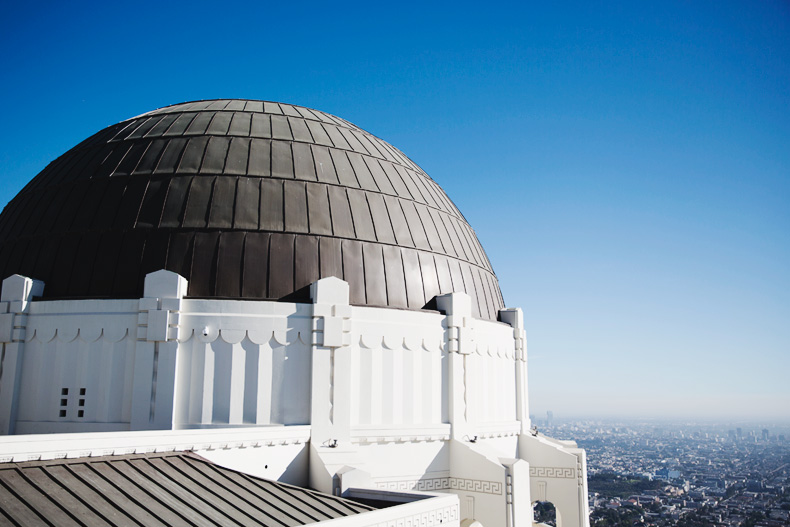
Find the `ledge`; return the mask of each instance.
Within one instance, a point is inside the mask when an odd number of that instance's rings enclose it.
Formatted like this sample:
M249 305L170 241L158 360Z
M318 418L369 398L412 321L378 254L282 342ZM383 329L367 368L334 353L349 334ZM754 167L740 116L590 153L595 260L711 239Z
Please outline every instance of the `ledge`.
M68 458L195 450L209 450L251 448L308 443L310 436L310 426L273 426L269 427L228 428L215 430L205 429L128 432L101 432L85 433L20 435L0 437L0 462L18 462Z
M400 442L418 442L449 441L451 432L451 424L439 423L441 424L417 425L397 425L393 426L371 425L355 426L351 431L351 441L355 444L389 443Z

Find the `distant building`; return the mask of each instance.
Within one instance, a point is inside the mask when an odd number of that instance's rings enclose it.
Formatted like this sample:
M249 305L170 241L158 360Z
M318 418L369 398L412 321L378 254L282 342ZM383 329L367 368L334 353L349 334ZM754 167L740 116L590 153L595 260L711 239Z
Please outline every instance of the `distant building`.
M657 471L656 470L654 477L661 480L670 481L680 478L681 474L679 471L667 468L663 468Z

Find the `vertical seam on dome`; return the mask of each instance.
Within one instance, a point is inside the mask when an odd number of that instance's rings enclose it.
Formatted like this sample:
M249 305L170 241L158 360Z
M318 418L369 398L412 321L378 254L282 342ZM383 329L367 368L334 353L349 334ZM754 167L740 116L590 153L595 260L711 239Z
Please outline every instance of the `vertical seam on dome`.
M390 161L394 160L394 157L386 149L383 145L386 142L377 137L372 134L367 134L375 140L368 139L373 145L379 154L378 159Z
M404 247L398 247L398 250L400 258L400 262L402 274L404 278L403 283L406 306L407 309L411 309L409 299L409 291L408 280L406 272L406 268L404 258Z
M271 263L270 251L271 249L271 233L266 238L266 246L265 251L266 257L266 275L264 278L264 298L271 298L270 289Z
M385 305L390 306L389 294L388 287L388 282L386 269L385 258L384 251L383 253L384 246L380 244L379 248L381 255L382 266L384 281L384 287Z
M149 178L153 178L155 173L156 169L160 163L164 155L166 148L170 145L170 140L158 137L150 141L149 145L145 152L141 155L137 165L132 172L133 173L137 171L137 168L145 157L149 149L158 141L164 142L164 144L158 153L156 158L154 162L152 163Z
M257 221L258 229L259 231L263 230L261 223L261 206L263 197L263 193L262 182L264 178L260 178L258 182L258 195L257 216L258 220Z
M365 189L361 185L360 181L353 164L349 157L349 165L351 168L352 173L353 173L358 184L360 189L364 191ZM371 172L371 178L377 191L381 194L381 191L378 186ZM365 165L364 157L363 159L359 153L362 165Z
M322 262L322 250L321 237L318 238L316 245L317 249L318 267L318 279L324 278L323 274L324 274ZM312 301L312 294L311 296L311 303Z
M250 160L252 153L252 138L249 132L247 138L248 143L247 152L247 157L245 165L244 175L249 178L249 166ZM251 118L250 120L250 127L251 125ZM230 146L229 149L230 152Z
M132 225L132 228L137 228L138 218L139 220L139 215L147 193L150 186L151 179L150 178L146 181L144 190L142 193L142 197L139 201ZM130 182L133 176L129 175Z
M311 139L311 144L313 144L317 145L316 139L312 132L307 124L306 119L305 122L305 128L306 128ZM334 142L333 144L330 137L330 141L334 146ZM317 121L319 125L320 127L320 121ZM292 134L293 136L293 131Z
M404 199L410 199L415 202L418 199L413 194L404 176L404 173L410 177L405 166L393 165L396 171L400 177L403 184L408 194L408 198L404 195Z
M457 251L459 258L463 255L463 259L468 261L471 260L471 256L467 254L468 252L467 248L464 243L464 241L461 236L459 232L455 221L451 218L448 222L449 225L456 237L458 241L459 246L461 250Z
M493 309L493 305L491 303L491 299L489 299L489 293L487 289L486 284L481 273L481 269L478 268L477 271L478 278L480 282L481 289L483 290L483 295L485 302L486 309L488 313L488 317L490 318L491 313Z
M386 171L383 167L381 163L382 159L372 158L374 163L377 163L386 180L390 186L393 190L393 191L397 196L397 191L390 178ZM388 161L389 163L389 160L385 160L383 161ZM375 178L374 176L374 180L375 182ZM377 186L378 188L378 183Z
M269 160L268 158L269 165L268 169L269 177L273 179L273 162L274 154L273 141L274 141L271 137L269 140ZM271 132L271 122L269 122L270 130L270 135L274 135ZM251 141L250 151L252 148L252 139ZM283 225L284 223L284 211L283 213ZM261 186L261 195L263 189ZM265 178L261 177L261 181ZM265 140L266 139L260 139Z
M354 234L354 238L358 240L359 236L357 233L357 228L356 228L354 216L351 205L350 198L348 195L348 189L343 187L343 194L345 198L348 205L349 216L351 220L351 224Z
M344 248L343 240L339 240L340 252L340 270L342 278L342 279L348 282L348 280L346 280L345 267Z
M189 139L180 136L175 138L166 140L168 141L167 145L163 149L162 154L157 162L157 166L152 170L152 175L156 173L159 168L159 164L161 164L165 151L174 143L176 139L182 139L183 143L173 165L173 169L172 173L174 177L176 173L186 149Z
M205 229L210 228L209 220L210 222L211 213L215 191L215 187L217 183L218 178L215 176L208 176L213 178L212 179L211 185L206 207L204 213L204 225L205 226L201 227ZM203 176L195 176L198 177L205 177Z
M427 302L426 295L425 279L423 274L422 263L419 254L420 251L416 251L417 253L417 264L420 274L420 279L422 287L422 304L424 305L419 306L419 309L422 309Z
M357 184L357 188L362 188L358 178L352 164L350 159L346 152L342 150L337 150L340 154L338 155L343 155L346 159L351 170L351 174L352 174ZM339 176L338 177L338 181L340 181ZM345 186L343 185L341 184L341 186ZM334 164L334 159L333 162Z
M291 119L292 117L288 115L283 112L285 119L285 121L287 124L292 141L296 141L292 125L291 124ZM281 109L282 111L282 107L280 107ZM292 150L292 146L291 144L291 148ZM294 171L294 175L295 177L295 173Z
M174 116L173 120L170 123L167 127L160 135L160 137L164 137L169 131L173 126L174 124L182 114L183 113L180 113L176 114L169 114Z
M320 120L316 120L317 124L324 132L333 148L337 148L337 147L332 139L331 135L328 132L326 127L325 127L323 122L319 119ZM312 139L313 137L313 141L315 144L315 139L311 132L310 131L311 137ZM309 127L308 125L308 129L309 131Z
M452 270L450 266L451 265L450 260L449 258L445 258L444 260L446 267L446 268L450 282L450 286L451 290L450 292L454 292L456 290L453 278ZM437 269L438 271L438 267L437 265Z
M489 269L490 267L490 263L484 251L475 231L471 226L467 224L470 236L475 245L480 263L479 267Z
M364 242L357 242L360 243L360 252L362 268L363 288L364 300L365 305L369 305L368 300L367 286L368 278L366 270L366 262L364 246Z
M335 229L335 219L332 213L332 200L329 194L329 185L324 184L324 188L326 189L326 198L327 208L329 211L329 229L331 233L332 231L332 236L336 236ZM337 177L337 170L335 167L335 162L327 148L327 154L329 158L329 162L332 163L332 168L335 172L335 176L338 180L339 183L341 179ZM313 156L313 165L318 166L315 159L315 156L311 147L310 151Z
M324 189L326 193L327 197L327 204L329 224L329 229L333 236L335 236L334 227L334 223L332 214L332 210L331 201L328 190L329 186L325 186ZM320 268L320 261L319 263L319 270ZM320 270L319 273L320 275Z
M431 213L431 207L426 207L427 216L437 235L441 249L445 254L449 254L449 252L444 246L444 242L442 239L441 233L438 228L435 222ZM433 253L438 252L433 250L431 252ZM430 237L429 239L429 246L430 244Z
M290 169L290 173L292 176L291 180L298 181L296 175L296 171L294 155L293 146L294 141L282 141L288 143L288 148L290 152L290 163L291 165ZM271 155L273 158L273 152ZM275 141L273 138L273 142ZM289 129L290 131L290 124Z
M238 274L239 272L238 289L238 294L240 298L243 298L244 289L245 273L245 267L246 239L248 234L245 230L242 235L241 246L241 252L238 264L239 265Z
M387 205L387 200L383 199L383 196L382 198L382 202L384 205L384 209L386 212L388 221L390 225L391 231L393 234L393 241L394 239L396 246L398 243L397 236L395 233L395 227L393 223L391 214Z
M186 132L200 113L199 111L196 111L194 115L190 118L189 117L188 121L184 127L182 132L177 136L175 137L183 137L187 138ZM183 115L187 114L190 112L185 112L180 115ZM175 120L174 123L175 125ZM173 126L172 124L171 127Z
M191 176L181 176L184 177L188 177L190 178L186 189L184 198L182 201L181 207L176 217L177 224L179 228L183 228L186 217L186 212L191 196L191 190L194 183L195 176L193 175ZM173 176L174 178L177 176Z
M436 260L436 254L432 253L428 253L433 263L433 266L436 278L436 283L438 290L438 294L442 294L442 289L440 281L439 276L438 266ZM431 298L426 302L430 302Z
M310 201L308 198L308 194L307 189L306 182L299 182L304 191L303 196L304 194L304 199L306 215L307 229L307 234L315 234L311 232L310 211Z
M142 245L141 250L138 256L138 260L137 283L135 289L138 291L144 291L144 282L145 278L143 266L143 256L145 253L146 248L149 241L149 236L144 236L142 240Z
M116 220L118 216L119 211L123 202L123 199L126 195L131 177L132 176L122 176L127 178L127 180L124 184L124 189L118 201L118 205L114 211L113 210L112 218L108 220L105 224L112 230ZM107 186L108 190L109 190L110 185Z
M236 230L236 225L235 227L236 219L236 211L238 192L239 182L240 178L236 176L233 192L233 204L230 210L231 215L230 222L232 230Z
M368 192L362 190L363 194L369 215L371 219L371 225L373 229L375 240L376 242L380 242L379 234L376 228L375 222L373 219L373 215L368 198Z
M469 294L466 286L466 282L465 278L463 274L463 270L460 262L457 262L458 266L457 268L458 270L458 274L460 277L461 281L461 285L463 289L463 292Z
M117 139L120 135L134 125L133 131L137 129L137 128L142 123L138 124L139 119L131 119L129 123L118 131L113 137L108 140L108 143L112 142L116 140L120 141L122 139Z
M223 163L222 167L218 172L224 176L227 165L228 158L231 150L231 143L233 139L232 137L228 137L226 133L227 142L227 148L223 159ZM235 198L235 193L234 196ZM235 201L234 204L235 206ZM231 223L232 225L232 220Z
M174 233L172 230L167 233L167 240L164 258L164 269L170 270L168 266L169 263L170 249ZM176 273L179 274L181 273Z
M285 189L284 182L280 180L280 186L282 190L281 192L282 206L281 215L282 213L282 227L284 233L286 229L285 216L285 208L286 204Z

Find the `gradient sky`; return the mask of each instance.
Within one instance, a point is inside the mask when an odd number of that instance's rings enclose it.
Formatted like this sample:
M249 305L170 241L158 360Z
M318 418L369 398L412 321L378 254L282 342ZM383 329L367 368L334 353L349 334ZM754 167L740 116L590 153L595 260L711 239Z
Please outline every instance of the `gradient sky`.
M576 416L790 419L790 4L779 0L752 2L705 1L534 3L337 3L133 2L8 4L0 18L0 95L5 102L0 137L0 202L5 203L51 160L105 126L170 103L209 98L247 98L282 101L320 109L343 117L400 148L441 184L475 229L497 272L507 305L523 307L528 332L531 406L535 415Z

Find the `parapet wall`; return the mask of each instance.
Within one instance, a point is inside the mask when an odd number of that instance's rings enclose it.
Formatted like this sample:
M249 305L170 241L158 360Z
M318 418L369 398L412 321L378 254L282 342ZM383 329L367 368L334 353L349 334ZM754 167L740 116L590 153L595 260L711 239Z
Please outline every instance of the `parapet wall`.
M452 407L464 404L463 420L476 426L468 432L482 438L491 430L518 428L517 373L519 361L512 326L472 318L471 312L465 315L353 306L346 299L311 304L183 298L186 282L174 273L159 271L146 279L146 297L141 299L33 301L31 279L15 276L5 282L4 295L24 297L3 302L8 328L0 377L0 409L4 409L3 433L81 432L310 424L319 403L333 424L346 428L345 439L364 444L384 442L399 438L449 439ZM462 390L453 391L449 358L459 346L465 363L463 377L455 380ZM317 386L315 358L328 351L328 370ZM316 398L315 389L327 389L326 397Z

